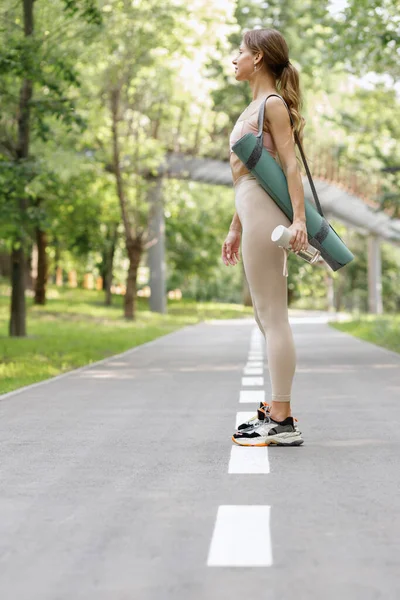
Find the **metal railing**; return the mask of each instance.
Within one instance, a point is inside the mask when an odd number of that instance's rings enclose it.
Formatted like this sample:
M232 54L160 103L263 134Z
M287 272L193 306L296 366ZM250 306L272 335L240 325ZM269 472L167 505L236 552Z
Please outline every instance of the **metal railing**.
M373 172L367 173L356 168L355 165L343 165L334 157L331 149L327 148L319 148L315 145L309 146L306 150L306 155L312 176L319 179L333 184L349 193L361 198L366 204L375 209L381 209L381 205L379 199L382 193L382 174L379 172Z

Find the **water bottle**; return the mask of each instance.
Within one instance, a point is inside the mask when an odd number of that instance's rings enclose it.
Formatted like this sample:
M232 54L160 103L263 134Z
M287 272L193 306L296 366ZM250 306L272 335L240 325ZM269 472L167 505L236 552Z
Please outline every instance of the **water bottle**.
M290 245L290 241L293 235L289 229L282 225L278 225L273 231L271 235L271 240L275 242L279 246L291 251ZM320 252L315 248L309 244L305 250L301 250L296 254L308 262L312 264L316 262L320 256Z
M292 248L290 246L290 241L293 235L289 229L282 225L278 225L273 231L271 235L271 240L281 247L285 252L284 275L287 276L287 251L292 251ZM320 255L320 251L308 244L307 249L298 251L297 255L305 260L311 264L315 263L319 259Z

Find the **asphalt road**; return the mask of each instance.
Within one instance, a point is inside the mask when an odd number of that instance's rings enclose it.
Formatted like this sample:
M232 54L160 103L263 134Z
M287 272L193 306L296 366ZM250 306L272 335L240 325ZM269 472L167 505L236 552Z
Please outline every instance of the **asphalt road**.
M255 323L251 320L216 321L187 327L110 360L10 395L0 396L0 599L9 600L221 600L236 598L271 600L400 600L400 356L332 329L320 319L299 318L292 320L298 360L293 390L293 409L306 443L297 448L268 448L269 473L228 473L232 446L231 437L237 412L252 410L255 405L238 403ZM269 528L271 555L270 566L210 566L207 561L219 507L269 507L269 524L259 523ZM259 542L239 518L229 543L251 552ZM265 363L263 388L269 397L268 369Z

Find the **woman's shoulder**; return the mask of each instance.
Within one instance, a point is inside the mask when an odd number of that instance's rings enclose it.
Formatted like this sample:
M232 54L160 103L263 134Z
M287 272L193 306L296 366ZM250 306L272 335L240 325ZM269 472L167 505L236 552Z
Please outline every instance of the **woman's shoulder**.
M244 110L240 116L244 114L249 117L258 116L260 110L262 105L265 104L265 114L267 107L272 107L272 112L275 113L277 108L281 107L286 111L286 105L283 99L280 95L271 94L265 96L257 102L251 103Z
M265 105L264 120L267 122L273 119L274 121L282 124L286 123L287 119L291 120L290 117L290 112L288 107L285 101L280 95L274 95L265 100Z
M265 107L266 109L270 107L272 107L272 111L276 111L277 108L278 110L282 108L286 110L286 104L284 100L281 95L275 93L271 94L270 94L263 99L259 106L264 102L265 103Z

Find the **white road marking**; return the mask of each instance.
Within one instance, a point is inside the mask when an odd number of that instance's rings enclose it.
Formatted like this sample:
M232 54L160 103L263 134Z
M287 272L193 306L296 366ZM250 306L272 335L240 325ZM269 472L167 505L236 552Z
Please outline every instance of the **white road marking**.
M236 415L236 424L235 426L236 428L241 424L247 421L251 418L256 414L256 413L255 409L254 411L246 411L238 412Z
M242 567L269 566L273 565L270 529L270 506L234 505L224 505L219 506L208 554L207 565L212 566ZM270 472L267 447L244 448L232 445L228 470L228 474L266 474ZM252 336L251 349L249 353L248 362L244 368L244 375L263 375L263 351L260 332L254 329ZM265 398L265 390L241 390L239 402L243 403L256 402L263 402ZM242 377L242 386L262 386L265 378L261 377ZM243 411L236 414L236 427L254 417L255 412ZM251 540L251 543L240 543L244 540Z
M253 402L258 404L265 401L265 391L263 390L242 390L240 391L240 395L239 402L242 403L253 403Z
M263 367L263 361L255 360L251 360L247 362L245 366L248 367Z
M264 378L262 377L242 377L242 386L260 386L264 385Z
M232 446L230 460L228 469L228 473L233 474L268 474L270 471L268 456L268 447L248 447Z
M270 531L270 506L264 505L221 505L218 509L214 530L209 550L207 564L209 566L247 567L264 566L271 566L273 562Z
M245 375L262 375L263 373L263 369L258 367L244 367L244 371L243 371Z

